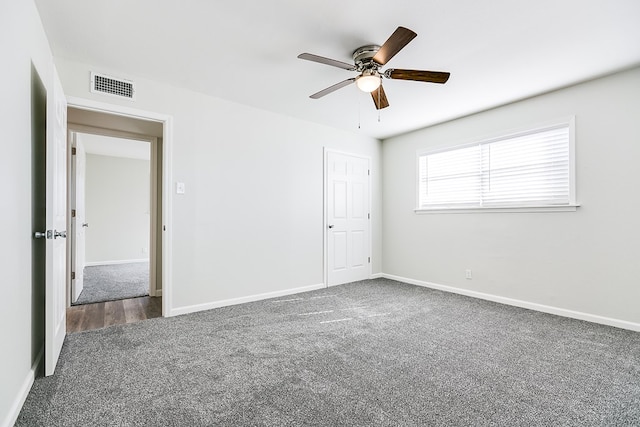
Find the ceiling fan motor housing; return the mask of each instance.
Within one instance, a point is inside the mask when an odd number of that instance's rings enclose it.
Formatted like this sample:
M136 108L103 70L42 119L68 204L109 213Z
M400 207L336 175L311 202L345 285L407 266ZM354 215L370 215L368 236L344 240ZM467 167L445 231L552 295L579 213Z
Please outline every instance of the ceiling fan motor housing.
M353 59L358 71L371 70L377 70L380 65L373 61L373 58L380 48L380 46L376 45L365 45L355 50L352 55Z

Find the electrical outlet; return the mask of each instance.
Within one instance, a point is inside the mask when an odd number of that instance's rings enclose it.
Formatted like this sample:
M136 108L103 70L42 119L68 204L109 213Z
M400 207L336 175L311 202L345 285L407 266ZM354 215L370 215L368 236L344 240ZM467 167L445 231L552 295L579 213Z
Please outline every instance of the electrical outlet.
M473 279L472 278L472 270L470 269L466 269L465 272L465 278L469 280Z

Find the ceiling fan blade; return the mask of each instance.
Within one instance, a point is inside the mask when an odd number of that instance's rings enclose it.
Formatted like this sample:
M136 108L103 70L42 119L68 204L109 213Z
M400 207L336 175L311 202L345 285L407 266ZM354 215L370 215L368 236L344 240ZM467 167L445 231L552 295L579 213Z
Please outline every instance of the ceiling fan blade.
M389 69L383 74L387 77L393 79L409 80L444 84L450 78L450 72L425 71L417 70L395 69Z
M389 102L388 101L382 85L380 85L378 89L374 90L371 94L375 105L378 110L385 108L389 106Z
M311 95L310 94L310 98L315 99L317 99L329 94L335 91L352 83L356 80L355 78L351 78L338 83L333 85L325 89Z
M355 65L332 59L323 57L316 55L308 53L303 53L299 55L298 54L298 58L315 62L336 67L351 71L353 71L356 69Z
M418 35L411 30L404 27L398 27L395 31L381 47L372 60L380 65L384 65L413 39Z

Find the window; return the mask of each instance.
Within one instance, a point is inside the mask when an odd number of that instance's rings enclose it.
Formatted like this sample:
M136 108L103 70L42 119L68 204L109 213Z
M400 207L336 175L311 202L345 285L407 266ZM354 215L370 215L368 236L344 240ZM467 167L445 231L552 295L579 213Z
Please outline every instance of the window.
M575 200L573 156L573 119L560 124L498 138L448 150L423 153L418 156L418 211L461 209L506 209L533 208L538 209L576 207Z

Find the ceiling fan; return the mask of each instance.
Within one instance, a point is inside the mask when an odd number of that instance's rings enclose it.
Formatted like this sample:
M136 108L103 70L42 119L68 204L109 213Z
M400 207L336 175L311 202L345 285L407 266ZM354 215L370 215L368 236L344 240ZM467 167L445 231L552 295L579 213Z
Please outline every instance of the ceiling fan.
M381 72L381 68L385 64L418 35L412 30L399 26L382 46L374 45L367 45L360 47L352 53L354 64L348 63L308 53L299 54L298 58L328 65L360 73L357 77L347 79L311 95L310 98L317 99L355 82L360 90L371 93L376 109L380 110L389 106L387 98L382 85L382 77L390 79L409 80L444 84L448 80L450 73L446 72L399 69L390 68Z

